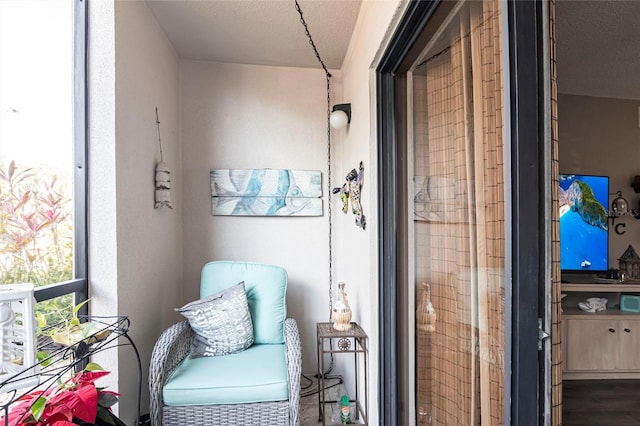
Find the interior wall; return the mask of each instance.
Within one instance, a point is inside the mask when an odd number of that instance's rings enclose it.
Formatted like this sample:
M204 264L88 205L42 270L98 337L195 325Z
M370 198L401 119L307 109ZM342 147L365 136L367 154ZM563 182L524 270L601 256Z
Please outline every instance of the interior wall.
M116 7L116 128L118 271L118 313L129 315L131 322L131 335L139 348L143 367L143 387L142 414L148 411L147 371L153 347L161 332L180 318L173 309L182 297L182 165L179 120L179 67L176 53L144 2L118 2ZM171 171L171 193L173 209L163 207L155 210L155 168L160 158L155 111L158 107L162 144L163 158ZM130 390L136 385L136 366L133 362L133 352L125 349L119 352L119 387ZM134 398L127 398L119 404L126 415L133 411Z
M376 117L377 112L375 68L377 59L382 53L403 10L404 1L391 0L385 1L363 2L342 69L342 93L333 103L351 103L352 119L348 127L338 132L337 145L335 151L336 162L333 177L336 186L340 186L351 169L357 168L361 160L364 165L364 180L361 197L361 202L367 223L365 231L355 225L355 217L350 211L345 214L337 210L335 220L336 238L334 282L345 282L354 321L358 322L369 336L369 355L368 376L370 424L379 424L377 403L378 387L379 338L378 255L378 169ZM352 369L352 358L335 356L336 372L349 373ZM345 374L347 383L352 382L352 374Z
M90 2L89 50L90 130L89 225L90 291L92 315L128 315L131 321L130 334L140 352L142 367L142 390L141 413L147 413L149 404L147 379L148 367L153 346L162 330L179 319L173 309L182 298L181 161L179 122L179 68L176 54L144 2L109 2ZM119 415L128 424L135 424L138 367L133 349L126 345L103 352L97 359L107 370L117 369L117 391L121 393ZM166 208L154 209L155 167L160 158L156 129L155 106L159 110L164 158L171 170L173 210Z
M632 208L640 208L640 194L635 193L631 185L634 176L640 175L640 121L639 113L640 101L560 94L558 102L559 154L560 173L571 173L591 175L605 175L610 177L609 192L614 193L620 189ZM617 235L609 222L609 268L618 268L618 259L631 243L638 252L640 248L640 221L629 217L616 220L616 224L625 223L624 235ZM616 195L610 195L608 209Z
M184 254L184 303L199 298L200 270L210 260L248 261L283 266L288 272L287 306L289 317L296 319L300 330L303 354L303 372L316 373L315 322L328 321L328 270L327 165L326 80L322 69L314 69L184 61L181 65L181 111L183 154L184 196L183 224ZM264 217L212 216L210 173L211 168L250 169L260 168L318 170L322 172L323 203L324 215L317 217Z

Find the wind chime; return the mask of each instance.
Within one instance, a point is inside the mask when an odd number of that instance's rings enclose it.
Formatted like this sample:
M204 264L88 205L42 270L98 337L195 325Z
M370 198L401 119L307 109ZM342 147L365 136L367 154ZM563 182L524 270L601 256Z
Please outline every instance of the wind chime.
M163 158L163 152L161 143L160 126L160 122L158 116L158 110L156 106L155 110L156 114L157 133L160 153L160 161L157 166L155 172L155 208L157 209L165 206L172 210L173 208L170 196L171 182L169 169Z

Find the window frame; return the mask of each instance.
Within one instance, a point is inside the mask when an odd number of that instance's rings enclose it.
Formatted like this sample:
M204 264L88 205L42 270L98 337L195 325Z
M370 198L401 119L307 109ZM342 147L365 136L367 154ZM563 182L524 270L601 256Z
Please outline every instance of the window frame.
M77 305L88 299L88 265L87 242L87 164L86 93L87 81L86 77L87 17L87 0L73 0L73 41L74 45L73 60L73 89L74 93L73 118L73 191L74 241L74 278L70 280L38 287L34 291L34 296L37 302L41 302L69 294L73 294L73 304ZM84 304L77 313L84 316L88 314L88 304Z

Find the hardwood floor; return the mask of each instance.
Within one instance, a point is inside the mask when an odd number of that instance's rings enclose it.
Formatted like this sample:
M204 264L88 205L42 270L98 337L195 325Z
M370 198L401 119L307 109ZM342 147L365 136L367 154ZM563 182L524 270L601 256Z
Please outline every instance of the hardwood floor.
M640 426L640 380L574 380L563 382L563 426Z

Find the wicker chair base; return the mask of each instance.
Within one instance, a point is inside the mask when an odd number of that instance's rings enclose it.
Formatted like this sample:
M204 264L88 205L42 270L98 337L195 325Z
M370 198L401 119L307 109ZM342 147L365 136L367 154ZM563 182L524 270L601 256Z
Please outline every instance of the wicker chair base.
M166 426L209 425L221 426L226 425L234 425L281 426L288 426L290 422L290 408L288 400L279 402L270 402L246 404L215 405L199 406L163 406L162 424ZM269 419L267 424L264 419ZM242 419L240 424L238 419Z
M150 414L152 426L171 425L232 425L299 426L301 362L301 345L296 321L289 317L285 321L284 337L287 361L289 401L201 406L164 406L162 402L162 388L171 373L188 354L194 334L186 320L175 324L163 332L153 350L149 373L150 395Z

